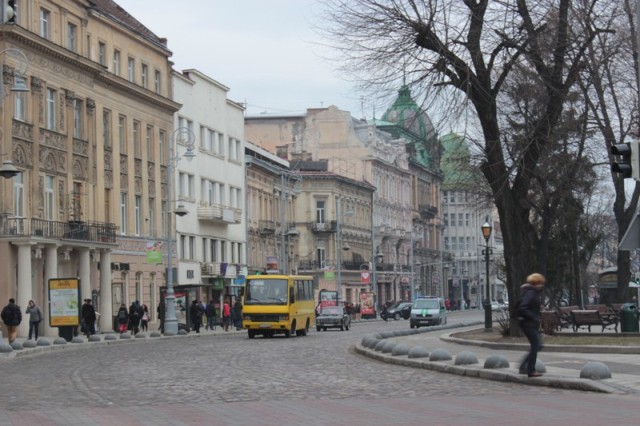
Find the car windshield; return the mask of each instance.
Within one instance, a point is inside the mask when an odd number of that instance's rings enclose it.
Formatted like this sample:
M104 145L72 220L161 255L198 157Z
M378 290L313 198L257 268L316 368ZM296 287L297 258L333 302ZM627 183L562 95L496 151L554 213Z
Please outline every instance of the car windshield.
M414 309L437 309L439 308L439 304L437 299L428 299L424 300L416 300L413 306Z
M341 308L333 307L326 307L322 309L321 314L322 315L342 315L342 313L343 313Z
M278 305L287 303L287 292L288 284L286 279L252 279L247 282L245 296L245 305L260 304Z

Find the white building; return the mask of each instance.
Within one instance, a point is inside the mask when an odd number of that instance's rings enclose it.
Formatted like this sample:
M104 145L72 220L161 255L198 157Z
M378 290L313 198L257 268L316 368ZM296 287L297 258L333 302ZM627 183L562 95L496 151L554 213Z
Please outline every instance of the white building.
M490 299L501 300L508 298L504 280L500 280L498 272L503 261L503 246L502 235L496 209L489 201L488 193L479 170L473 168L470 164L470 155L469 148L463 138L454 134L442 136L441 142L445 151L442 164L445 179L443 187L442 213L444 229L444 250L452 255L451 261L448 265L448 278L445 291L447 297L454 303L464 298L469 308L481 308L481 301L486 298L486 262L484 251L487 243L483 237L481 227L488 221L492 228L488 244L490 249L489 264Z
M174 100L183 105L175 117L175 131L173 141L174 156L183 155L188 148L183 128L189 129L193 135L193 149L196 154L191 161L181 159L175 162L174 186L175 200L170 209L184 208L188 213L182 217L174 216L176 222L177 290L189 293L190 299L222 301L224 295L235 294L246 269L246 224L244 220L245 196L244 133L244 107L226 98L229 88L196 70L192 69L173 73L173 86Z

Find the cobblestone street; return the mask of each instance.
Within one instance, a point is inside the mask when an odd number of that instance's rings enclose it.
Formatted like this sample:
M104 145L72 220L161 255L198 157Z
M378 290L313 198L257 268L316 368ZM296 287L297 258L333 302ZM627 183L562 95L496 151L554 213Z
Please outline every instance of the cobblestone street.
M463 377L391 365L360 356L353 351L353 345L365 335L382 329L408 328L408 322L402 321L355 323L350 331L309 332L309 336L287 339L283 337L247 339L246 331L162 339L136 339L98 347L87 344L71 350L50 352L0 361L2 388L0 395L0 424L87 424L101 417L94 424L128 424L133 418L137 424L176 424L175 416L187 423L234 407L236 413L225 423L221 421L208 424L245 424L252 415L256 424L288 424L287 418L294 423L313 412L311 405L327 414L323 421L319 418L310 424L333 424L332 415L355 419L366 406L382 408L388 404L402 410L405 416L418 416L424 401L455 397L464 400L477 398L494 401L487 408L518 395L553 400L559 398L590 400L583 393ZM381 410L377 415L385 418L393 412ZM343 407L335 412L335 403ZM67 413L72 417L65 419L63 413ZM301 406L310 412L300 411ZM467 424L458 419L458 424Z

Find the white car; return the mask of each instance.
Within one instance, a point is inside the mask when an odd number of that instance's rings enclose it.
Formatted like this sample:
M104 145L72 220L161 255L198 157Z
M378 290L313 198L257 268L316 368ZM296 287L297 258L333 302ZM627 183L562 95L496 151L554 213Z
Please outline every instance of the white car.
M492 300L491 303L491 310L494 311L499 311L506 310L508 309L508 305L502 304L494 300Z

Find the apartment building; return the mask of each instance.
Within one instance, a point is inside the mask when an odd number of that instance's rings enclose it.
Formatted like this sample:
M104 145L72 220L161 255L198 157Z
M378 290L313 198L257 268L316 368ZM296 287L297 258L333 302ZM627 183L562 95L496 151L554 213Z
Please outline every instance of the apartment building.
M17 2L16 23L0 25L0 43L4 64L2 115L2 151L21 172L15 177L1 181L2 222L0 229L0 255L7 265L0 274L0 294L4 300L14 296L23 308L31 298L44 309L43 334L54 335L59 331L48 326L48 281L55 278L79 277L81 299L92 298L100 314L100 330L112 329L114 315L121 303L127 304L136 299L150 307L153 318L164 271L163 266L147 262L147 243L162 236L168 199L166 175L168 138L173 129L173 117L180 105L172 100L170 52L165 40L157 36L112 1L34 0ZM26 82L29 92L13 93L9 90L17 80ZM24 321L18 333L26 336L28 323Z
M352 117L350 113L335 107L309 109L299 114L275 115L264 114L245 117L245 135L255 144L291 162L326 162L327 172L376 187L372 204L373 235L369 247L362 252L371 254L364 258L367 263L374 257L378 258L375 288L380 304L396 300L408 300L415 294L411 287L415 273L411 264L411 255L425 263L442 255L441 195L440 148L433 126L428 117L414 102L408 88L402 87L398 94L398 98L380 120L369 121ZM442 286L435 286L436 295Z
M175 135L172 139L175 198L169 205L170 211L180 207L185 215L175 216L176 226L177 260L177 281L173 284L189 293L189 300L196 299L221 302L224 295L236 295L246 273L246 262L245 177L244 106L227 98L229 88L210 77L194 69L173 73L173 87L174 99L183 105L174 118ZM191 148L195 154L191 161L179 157Z

